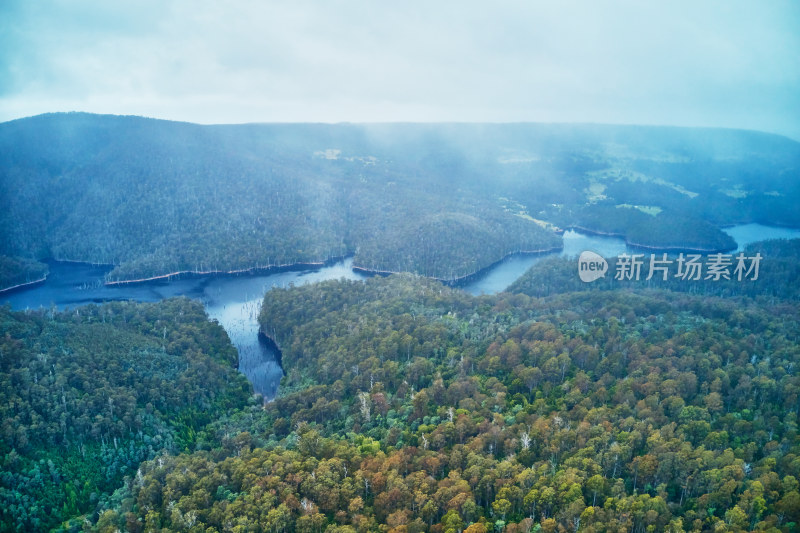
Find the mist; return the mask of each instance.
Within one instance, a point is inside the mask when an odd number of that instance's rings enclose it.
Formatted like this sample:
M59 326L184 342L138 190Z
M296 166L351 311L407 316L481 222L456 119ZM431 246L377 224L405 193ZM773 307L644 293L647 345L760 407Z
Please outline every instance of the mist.
M502 2L491 7L472 2L406 3L401 6L335 2L260 3L162 2L108 3L97 1L5 2L0 9L0 121L48 112L79 110L99 113L130 114L202 123L284 122L525 122L567 122L727 127L762 130L800 139L800 77L796 51L800 48L800 8L796 3L708 2L653 5L636 2L560 3Z

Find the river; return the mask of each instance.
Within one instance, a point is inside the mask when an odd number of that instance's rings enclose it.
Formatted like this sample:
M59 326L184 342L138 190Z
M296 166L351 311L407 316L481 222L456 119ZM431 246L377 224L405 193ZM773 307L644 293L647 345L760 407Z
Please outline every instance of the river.
M522 254L512 256L492 267L483 275L461 287L472 295L494 294L503 290L509 286L532 266L551 254ZM564 246L559 255L568 258L575 258L584 250L594 251L604 257L615 257L623 253L646 253L638 249L628 247L623 238L588 235L569 230L564 233L563 238ZM737 241L737 252L753 242L770 239L785 239L800 238L800 229L767 226L759 224L745 224L722 229Z
M103 285L103 277L112 268L81 263L49 262L50 271L46 281L40 285L0 295L0 304L10 303L13 309L21 310L56 307L62 309L106 301L129 300L151 302L177 296L184 296L201 300L210 318L216 320L223 326L239 353L239 369L253 385L254 391L269 400L275 397L283 373L276 352L263 337L259 337L258 313L265 293L275 287L284 287L340 278L360 280L366 277L352 270L352 258L318 268L247 275L191 277L169 281L165 280L137 284L108 286Z
M59 309L112 300L156 301L175 296L185 296L202 300L210 318L217 320L225 329L239 353L239 370L253 383L254 391L269 400L275 397L282 374L276 352L258 333L258 314L263 295L273 287L283 287L333 279L361 280L366 276L352 271L352 259L346 259L320 268L233 276L195 277L119 286L104 286L102 280L111 267L74 263L51 262L47 280L42 284L0 295L0 304L9 303L13 309L21 310L55 306ZM534 264L549 255L513 255L493 266L480 276L460 287L473 295L497 293L505 289ZM583 235L572 230L563 234L564 247L559 256L575 257L585 250L592 250L607 258L624 253L640 253L628 248L622 238ZM737 242L740 249L751 242L772 238L799 238L800 230L748 224L725 229Z
M509 257L492 267L479 277L465 284L461 288L474 295L487 294L495 294L504 290L536 263L553 254L517 254ZM563 233L563 248L557 255L569 258L578 256L583 250L591 250L605 257L613 257L625 252L630 252L624 240L617 237L608 237L583 234L570 230Z

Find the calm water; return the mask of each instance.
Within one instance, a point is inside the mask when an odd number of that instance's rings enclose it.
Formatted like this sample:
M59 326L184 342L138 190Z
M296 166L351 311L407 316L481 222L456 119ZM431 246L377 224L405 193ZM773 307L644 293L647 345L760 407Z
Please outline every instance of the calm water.
M255 391L268 399L274 398L283 373L275 353L258 334L259 329L258 316L263 298L265 293L274 287L286 287L291 284L299 285L332 279L341 279L360 280L366 277L352 271L352 259L346 259L332 265L313 270L282 272L263 275L212 278L204 287L201 297L211 318L217 319L224 328L239 352L239 368L253 384Z
M738 246L737 251L742 251L745 246L757 241L771 239L789 239L800 238L800 230L791 228L773 227L756 224L745 224L723 229L723 231L733 237Z
M523 274L532 266L552 254L516 255L510 257L493 267L484 275L462 286L464 290L474 295L487 294L494 294L504 290ZM563 238L564 246L559 255L568 258L577 257L582 251L589 250L594 251L605 257L613 257L625 252L632 253L623 240L616 237L605 237L581 234L571 230L564 233Z
M543 255L518 255L510 257L492 268L484 275L462 286L464 290L474 295L493 294L503 291L532 266L550 254ZM558 254L563 257L575 258L584 250L594 251L604 257L615 257L623 253L644 253L640 250L629 248L622 238L587 235L567 230L563 235L564 249ZM800 230L796 229L768 226L757 224L747 224L727 228L723 230L734 238L740 252L747 244L768 239L785 239L800 238Z
M291 284L299 285L323 280L344 278L355 280L364 279L363 275L352 272L352 258L313 270L290 271L256 275L189 278L124 286L106 287L101 280L110 267L71 263L51 262L47 281L42 285L0 296L0 304L10 303L12 308L20 310L55 306L60 309L113 300L158 301L168 297L185 296L201 300L210 318L215 319L224 327L239 353L239 369L253 385L255 391L267 399L274 399L282 374L277 355L258 334L259 328L257 319L263 295L273 287L285 287Z
M50 263L50 275L42 285L0 296L0 304L10 303L13 309L21 310L55 306L60 309L112 300L157 301L168 297L185 296L201 300L211 318L217 320L225 329L239 352L239 369L253 384L255 391L267 399L274 399L282 374L276 353L258 335L259 326L257 319L263 295L273 287L283 287L339 278L360 280L366 277L352 271L352 258L331 265L315 269L251 275L190 278L124 286L107 287L102 284L103 277L110 267L89 265L78 263ZM504 290L528 269L548 255L519 255L510 257L491 268L485 274L461 287L471 294L493 294ZM563 235L564 247L559 254L565 257L575 257L585 250L592 250L605 257L614 257L624 252L633 253L620 238L582 235L571 230ZM775 238L800 238L800 230L749 224L725 229L741 247L754 241Z

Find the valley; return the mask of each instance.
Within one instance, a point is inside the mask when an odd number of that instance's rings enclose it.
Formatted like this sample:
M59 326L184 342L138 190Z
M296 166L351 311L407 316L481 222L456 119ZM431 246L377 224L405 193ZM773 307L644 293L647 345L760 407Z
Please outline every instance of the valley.
M0 233L0 316L0 454L0 531L297 531L355 532L706 531L793 531L800 522L797 353L800 270L797 175L798 143L780 137L746 131L581 125L380 124L203 126L130 117L56 113L0 124ZM741 253L764 258L757 279L644 280L604 278L586 284L577 277L577 256L586 249L603 255L614 273L622 254Z

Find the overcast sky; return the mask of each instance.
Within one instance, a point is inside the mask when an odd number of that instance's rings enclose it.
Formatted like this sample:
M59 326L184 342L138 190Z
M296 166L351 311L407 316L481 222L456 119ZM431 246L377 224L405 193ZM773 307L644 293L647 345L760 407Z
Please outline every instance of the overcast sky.
M0 121L47 112L77 110L102 113L131 114L204 123L312 121L494 121L585 122L720 126L771 131L800 139L800 1L600 1L566 2L561 0L500 2L448 1L214 1L0 0Z

